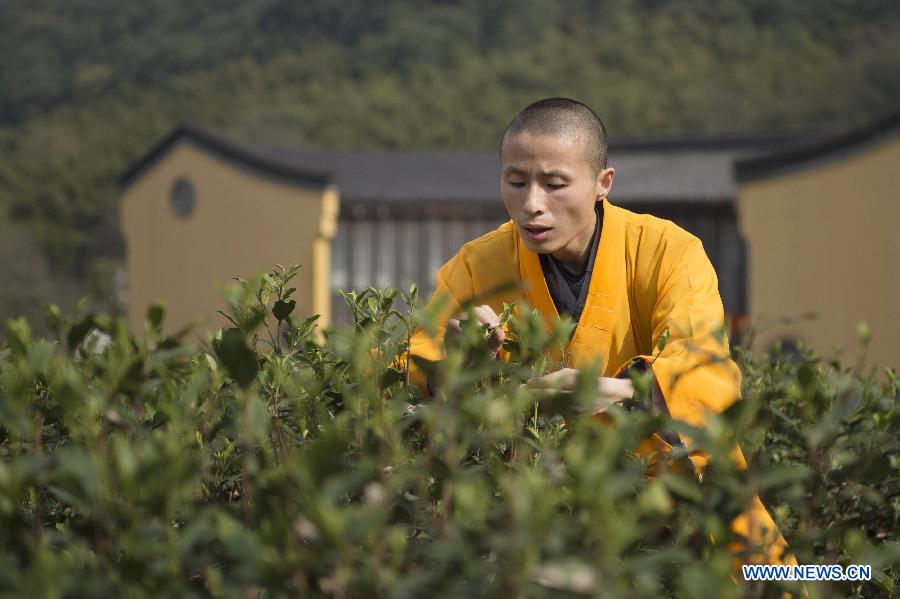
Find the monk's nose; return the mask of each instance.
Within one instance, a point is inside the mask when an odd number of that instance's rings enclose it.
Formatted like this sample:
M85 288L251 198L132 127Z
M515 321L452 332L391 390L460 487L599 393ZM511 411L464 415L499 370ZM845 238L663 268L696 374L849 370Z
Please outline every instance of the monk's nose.
M524 204L523 205L523 211L528 215L535 215L544 213L546 210L546 198L544 193L539 185L531 185L528 189Z

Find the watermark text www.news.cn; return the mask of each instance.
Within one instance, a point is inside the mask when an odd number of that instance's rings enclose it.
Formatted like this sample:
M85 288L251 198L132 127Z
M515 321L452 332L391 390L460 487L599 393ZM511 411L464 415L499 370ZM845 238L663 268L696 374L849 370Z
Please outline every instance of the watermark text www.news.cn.
M844 567L840 565L833 564L829 565L742 565L743 578L747 581L857 581L872 580L871 565L861 565L855 564Z

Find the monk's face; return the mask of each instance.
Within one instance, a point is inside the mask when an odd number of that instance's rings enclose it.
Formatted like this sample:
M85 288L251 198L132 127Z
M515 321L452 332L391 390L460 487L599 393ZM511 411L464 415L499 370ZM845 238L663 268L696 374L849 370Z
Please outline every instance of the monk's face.
M611 186L614 171L611 167L595 174L579 135L534 135L526 131L507 138L501 148L501 193L504 204L525 245L534 252L551 254L575 271L580 270L583 266L595 225L594 204L607 195Z

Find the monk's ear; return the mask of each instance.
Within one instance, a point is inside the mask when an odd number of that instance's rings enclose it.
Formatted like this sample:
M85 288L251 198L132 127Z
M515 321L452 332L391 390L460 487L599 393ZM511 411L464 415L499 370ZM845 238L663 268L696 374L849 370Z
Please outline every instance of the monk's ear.
M595 194L598 200L604 199L610 193L615 173L615 168L609 167L600 172L597 177Z

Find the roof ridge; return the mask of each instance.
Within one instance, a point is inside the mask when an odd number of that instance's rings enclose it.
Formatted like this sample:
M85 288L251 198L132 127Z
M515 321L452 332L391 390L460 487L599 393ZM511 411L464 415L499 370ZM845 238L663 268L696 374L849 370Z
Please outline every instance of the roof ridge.
M836 155L840 155L852 150L866 148L878 143L887 138L900 133L900 110L886 115L863 126L833 135L825 139L765 155L742 159L735 162L735 176L737 183L766 178L814 165Z
M305 184L323 186L332 183L332 174L299 167L281 162L211 132L199 124L187 121L180 124L158 142L139 160L131 165L120 179L119 184L121 189L127 188L145 171L154 165L172 145L183 139L189 139L227 160L240 163L268 174Z

